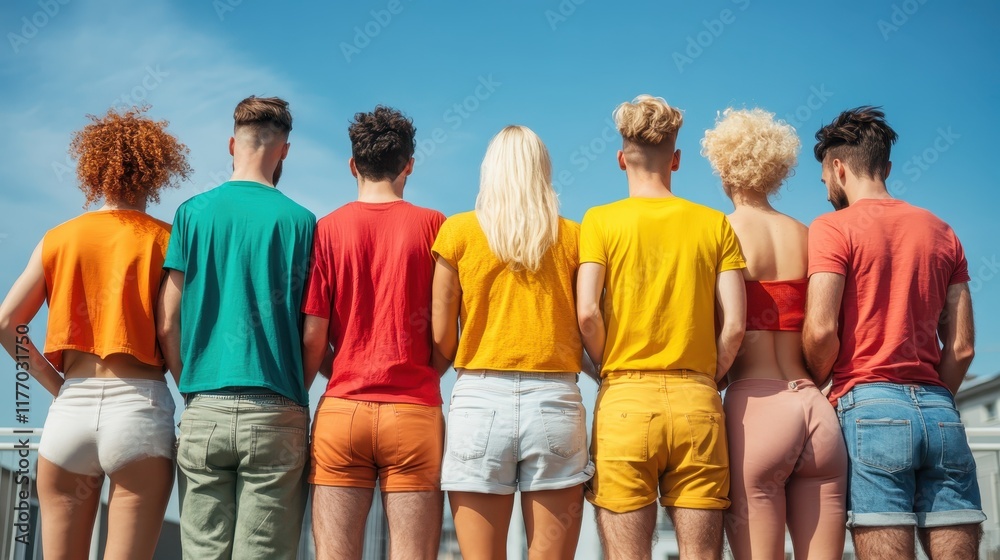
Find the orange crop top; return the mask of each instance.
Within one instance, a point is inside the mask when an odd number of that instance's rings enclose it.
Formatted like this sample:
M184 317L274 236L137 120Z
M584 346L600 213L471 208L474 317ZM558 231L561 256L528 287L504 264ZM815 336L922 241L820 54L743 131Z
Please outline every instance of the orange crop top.
M143 363L157 366L165 364L157 342L153 310L157 299L163 273L162 269L170 233L170 225L136 210L91 211L49 230L42 240L42 260L49 311L44 354L58 371L62 371L62 354L66 349L91 353L103 358L116 353L130 354Z
M783 281L745 281L747 305L746 330L783 331L802 331L804 321L806 294L808 279Z

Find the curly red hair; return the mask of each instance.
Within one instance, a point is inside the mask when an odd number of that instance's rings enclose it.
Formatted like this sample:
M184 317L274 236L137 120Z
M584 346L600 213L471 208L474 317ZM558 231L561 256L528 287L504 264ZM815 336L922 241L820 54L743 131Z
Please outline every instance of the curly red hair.
M87 115L92 122L73 135L69 153L78 159L77 174L81 189L86 197L85 208L103 198L106 202L133 205L143 201L159 203L159 193L163 188L176 187L193 172L187 161L188 148L166 131L167 121L155 121L143 115L147 108L132 108L120 113L112 108L102 117Z

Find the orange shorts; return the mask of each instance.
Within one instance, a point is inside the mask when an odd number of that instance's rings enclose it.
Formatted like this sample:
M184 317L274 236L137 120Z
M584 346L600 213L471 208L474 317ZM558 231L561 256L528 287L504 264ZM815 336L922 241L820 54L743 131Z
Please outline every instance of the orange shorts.
M312 430L311 463L310 484L324 486L374 488L377 479L383 492L439 491L444 441L444 417L440 407L414 404L369 402L324 397L318 407Z

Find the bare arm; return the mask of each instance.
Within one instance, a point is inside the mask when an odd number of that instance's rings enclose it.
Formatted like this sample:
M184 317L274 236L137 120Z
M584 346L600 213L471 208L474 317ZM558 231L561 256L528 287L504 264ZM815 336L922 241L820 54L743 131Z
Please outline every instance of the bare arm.
M715 378L717 382L723 379L734 362L739 351L745 333L746 321L746 295L742 269L723 271L718 274L716 282L716 307L721 327L717 337L717 361Z
M47 298L41 256L42 245L40 242L34 250L25 269L10 290L0 307L0 343L15 361L17 371L27 371L50 393L57 395L64 379L47 360L26 334L18 332L20 326L29 324Z
M817 387L821 387L829 381L830 374L840 349L840 341L838 336L839 320L845 282L845 277L839 274L827 272L812 274L809 281L805 321L803 331L803 348L807 367Z
M604 363L604 354L606 339L606 333L604 321L601 309L601 298L604 286L606 267L599 263L581 263L577 276L577 315L584 346L593 363L599 366ZM598 370L597 375L602 373Z
M582 372L588 377L592 379L599 385L601 384L601 380L600 373L597 369L597 365L593 362L588 353L584 350L582 357Z
M306 314L304 319L303 328L302 353L303 365L303 378L307 392L320 369L332 364L332 358L329 365L326 358L332 357L329 341L329 319Z
M458 324L462 292L457 271L445 259L438 257L433 280L432 303L432 334L433 338L432 359L432 365L442 376L454 361L457 351L459 340Z
M179 388L181 373L183 367L180 348L180 309L184 278L184 273L178 270L170 269L162 284L156 310L157 336L168 368Z
M956 394L974 358L974 325L971 295L967 282L949 286L946 303L939 322L938 333L943 344L941 359L937 367L940 378L952 393Z

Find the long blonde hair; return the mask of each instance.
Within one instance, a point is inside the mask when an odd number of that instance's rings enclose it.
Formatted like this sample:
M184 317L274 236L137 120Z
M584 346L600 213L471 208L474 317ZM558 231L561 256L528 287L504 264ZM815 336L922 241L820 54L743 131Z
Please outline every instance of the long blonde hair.
M546 252L557 240L559 228L558 199L551 185L551 161L546 147L535 133L524 126L512 125L504 128L490 141L481 168L480 190L475 205L476 215L494 255L512 270L526 269L533 272L537 271Z

